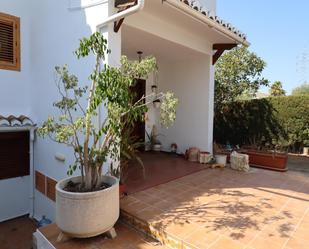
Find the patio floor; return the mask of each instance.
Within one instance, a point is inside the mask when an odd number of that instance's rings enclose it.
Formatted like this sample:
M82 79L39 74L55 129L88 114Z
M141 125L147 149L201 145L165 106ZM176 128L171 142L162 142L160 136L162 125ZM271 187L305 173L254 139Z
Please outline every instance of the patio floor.
M19 218L18 218L3 222L0 223L0 248L3 249L31 249L32 247L32 233L36 231L37 225L35 221L27 217L21 217Z
M128 196L121 200L122 216L124 220L129 223L158 239L171 248L191 248L198 249L215 248L226 249L230 248L267 249L277 248L296 249L309 249L309 179L306 175L294 172L281 173L252 168L248 173L237 172L230 169L206 169L195 173L151 188Z
M162 153L154 152L144 152L139 155L143 162L145 171L145 175L143 175L143 171L141 166L137 163L131 163L126 182L127 192L130 194L138 192L161 184L166 183L171 181L202 170L206 167L198 163L195 163L184 160L183 157L175 154Z

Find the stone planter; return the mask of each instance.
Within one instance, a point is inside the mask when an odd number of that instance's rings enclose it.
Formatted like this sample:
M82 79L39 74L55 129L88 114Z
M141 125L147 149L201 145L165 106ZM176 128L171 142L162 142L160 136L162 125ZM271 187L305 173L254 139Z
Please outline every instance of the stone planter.
M64 191L63 189L70 180L74 182L79 182L82 177L72 177L58 182L56 186L56 224L65 235L76 238L87 238L96 236L106 232L112 229L119 218L119 181L115 178L111 176L102 176L102 181L111 185L111 187L100 191L83 193L75 193Z
M308 156L309 154L309 147L304 147L303 150L303 155L304 155Z

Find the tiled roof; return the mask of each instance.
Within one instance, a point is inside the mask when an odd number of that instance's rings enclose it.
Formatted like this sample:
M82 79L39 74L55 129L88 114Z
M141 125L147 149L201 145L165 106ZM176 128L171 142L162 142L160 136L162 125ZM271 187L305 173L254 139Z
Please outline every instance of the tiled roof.
M200 1L192 0L178 0L189 6L193 9L217 23L221 25L228 30L241 38L245 40L247 39L247 36L231 24L221 19L217 16L214 13L214 12L206 10L199 2Z
M35 126L34 122L28 117L23 115L17 117L13 115L7 116L9 117L5 117L1 115L0 116L0 127L22 127L31 126Z

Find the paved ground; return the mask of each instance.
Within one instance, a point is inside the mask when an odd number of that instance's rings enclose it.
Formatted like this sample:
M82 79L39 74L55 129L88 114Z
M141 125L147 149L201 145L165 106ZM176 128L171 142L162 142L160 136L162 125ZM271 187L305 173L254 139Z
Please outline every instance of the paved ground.
M281 173L253 168L250 173L240 173L229 169L221 170L212 170L208 169L174 181L129 196L122 200L122 209L139 219L145 221L161 233L181 242L183 248L205 249L207 248L214 249L218 248L222 249L237 248L260 249L284 248L289 249L309 249L309 179L306 175L293 172Z
M126 190L129 194L134 193L177 179L185 176L199 171L205 169L205 166L200 164L191 162L184 160L182 156L167 153L149 152L144 152L139 155L144 163L144 175L142 168L140 164L135 162L131 164L129 170L126 182Z
M19 218L5 222L0 223L0 248L3 249L31 249L32 247L32 233L35 232L36 228L36 223L32 220L26 217L21 217L23 218Z
M302 172L300 173L308 174L309 176L309 157L295 156L289 156L288 165L288 169L291 171Z
M241 173L229 170L204 170L193 174L130 196L122 201L122 207L133 214L152 223L158 228L179 238L187 248L222 248L226 249L230 248L265 249L277 248L296 249L309 248L309 158L289 157L289 173L280 173L255 169L250 173ZM117 225L117 231L119 235L116 241L107 240L101 236L94 239L94 244L89 241L66 241L64 246L57 245L58 248L108 249L106 248L125 249L160 249L164 248L139 233L123 225ZM32 245L32 234L36 228L35 222L27 218L21 218L0 223L0 249L30 249ZM45 230L47 236L55 243L55 237L59 232L54 225ZM179 169L180 175L191 170L187 171ZM187 164L182 164L186 167L191 167Z

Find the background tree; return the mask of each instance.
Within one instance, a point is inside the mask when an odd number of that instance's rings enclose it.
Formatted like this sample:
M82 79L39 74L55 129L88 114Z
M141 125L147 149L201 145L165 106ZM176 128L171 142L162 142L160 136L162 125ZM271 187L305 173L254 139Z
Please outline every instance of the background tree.
M254 53L249 51L247 47L241 46L243 47L238 47L223 55L218 61L216 65L215 82L215 104L216 110L220 110L222 106L221 104L237 100L241 96L244 94L247 95L253 95L253 97L261 86L267 86L269 81L262 77L262 73L267 64L264 61Z
M282 82L278 81L276 81L271 85L270 90L270 95L273 96L284 96L286 95L286 91L283 88Z
M301 85L300 86L295 88L294 90L293 88L292 95L309 95L309 83L305 83Z

